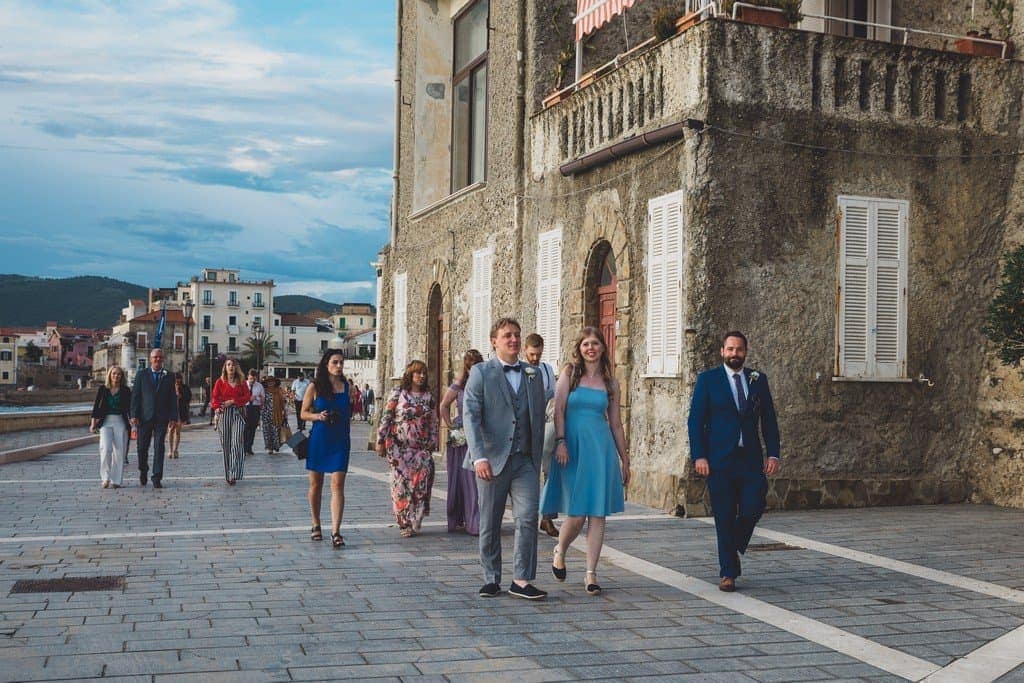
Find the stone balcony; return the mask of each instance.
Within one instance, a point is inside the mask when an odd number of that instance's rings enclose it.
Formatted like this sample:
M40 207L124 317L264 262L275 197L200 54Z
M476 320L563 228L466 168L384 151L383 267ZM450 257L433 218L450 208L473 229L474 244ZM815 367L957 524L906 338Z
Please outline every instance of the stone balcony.
M642 53L532 117L531 172L537 178L569 162L630 138L691 117L716 124L716 111L753 104L784 115L861 125L898 126L1014 136L1019 123L1022 74L1020 62L792 29L767 27L723 19L710 19Z

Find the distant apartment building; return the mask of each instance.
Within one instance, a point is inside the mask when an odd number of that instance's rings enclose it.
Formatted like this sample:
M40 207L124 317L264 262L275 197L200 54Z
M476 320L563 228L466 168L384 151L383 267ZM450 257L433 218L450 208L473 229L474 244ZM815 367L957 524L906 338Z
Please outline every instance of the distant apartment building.
M343 337L349 333L376 328L376 308L373 304L355 303L345 303L331 315L331 321L338 334Z
M0 386L17 385L17 347L18 335L7 328L0 328Z
M189 342L193 353L205 351L209 345L214 345L218 353L235 354L242 352L246 340L258 329L274 331L273 304L274 281L270 280L249 281L240 279L239 270L222 268L204 268L201 275L192 277L188 282L179 282L176 288L177 304L182 305L189 300L194 303L192 336Z
M375 329L369 329L362 331L352 332L344 336L341 347L346 358L357 359L374 359L376 356L376 347L377 333Z
M142 311L138 306L140 300L132 300L122 311L121 320L114 327L110 342L104 346L103 353L97 353L94 359L94 378L105 375L105 368L114 363L124 366L130 380L134 376L134 372L147 366L148 356L155 346L157 333L162 312L159 308L151 311ZM184 314L180 308L168 305L160 345L165 357L164 365L167 370L174 372L184 372L186 361L186 328Z

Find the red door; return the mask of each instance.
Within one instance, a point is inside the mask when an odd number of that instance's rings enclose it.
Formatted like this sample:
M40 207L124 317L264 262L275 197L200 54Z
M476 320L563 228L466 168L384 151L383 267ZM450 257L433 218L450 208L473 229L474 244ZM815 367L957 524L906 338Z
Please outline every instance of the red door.
M614 256L609 252L602 267L600 284L597 291L598 299L598 325L607 342L609 358L614 366L616 339L616 303L617 279L614 262Z

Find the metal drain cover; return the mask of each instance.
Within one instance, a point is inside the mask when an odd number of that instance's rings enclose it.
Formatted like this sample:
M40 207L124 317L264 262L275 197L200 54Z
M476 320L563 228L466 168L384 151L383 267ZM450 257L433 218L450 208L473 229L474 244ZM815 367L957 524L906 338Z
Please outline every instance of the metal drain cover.
M74 577L57 579L35 580L18 580L10 591L12 594L21 593L77 592L123 590L125 581L125 576L101 576L97 577Z
M754 544L748 545L747 551L760 552L785 551L803 549L798 546L791 545L784 543L778 542L776 543Z

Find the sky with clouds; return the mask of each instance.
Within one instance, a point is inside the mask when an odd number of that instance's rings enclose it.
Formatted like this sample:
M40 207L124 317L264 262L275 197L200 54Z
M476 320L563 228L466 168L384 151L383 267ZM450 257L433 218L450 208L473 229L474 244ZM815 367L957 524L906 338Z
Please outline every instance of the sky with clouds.
M274 278L278 294L307 294L335 301L373 301L374 276L369 264L388 237L393 106L394 3L383 0L131 0L3 0L0 4L0 272L49 277L103 275L157 288L197 275L204 266L239 268L244 279Z

